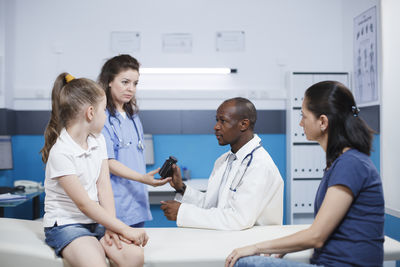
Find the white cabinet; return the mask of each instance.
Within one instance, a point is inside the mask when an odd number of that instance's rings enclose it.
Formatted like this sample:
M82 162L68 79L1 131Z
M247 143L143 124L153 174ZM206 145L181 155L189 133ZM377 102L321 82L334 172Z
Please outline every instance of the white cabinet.
M287 138L287 210L287 224L305 224L313 222L314 204L315 196L326 165L325 153L318 143L307 140L302 128L299 124L301 119L301 108L305 90L312 85L318 82L328 80L333 80L338 81L348 86L349 82L349 74L345 72L331 72L327 73L317 72L292 72L290 75L290 81L289 98L287 102L287 130L286 134Z

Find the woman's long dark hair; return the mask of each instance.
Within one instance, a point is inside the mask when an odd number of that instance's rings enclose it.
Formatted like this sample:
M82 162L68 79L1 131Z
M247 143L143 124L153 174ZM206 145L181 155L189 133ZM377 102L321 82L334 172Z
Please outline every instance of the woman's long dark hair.
M100 74L98 78L98 82L104 90L106 94L107 100L107 108L111 116L115 116L116 110L115 104L111 94L111 89L109 85L120 72L125 71L131 69L139 72L140 63L136 59L131 56L126 54L122 54L107 60L103 66ZM139 109L136 100L135 95L129 102L124 104L123 107L126 113L131 116L138 113Z
M305 91L305 103L308 109L318 118L322 115L328 116L328 140L326 152L326 162L328 169L336 159L341 155L344 148L348 147L356 149L361 152L370 155L372 144L372 140L374 131L358 116L358 109L351 91L344 85L335 81L324 81L313 85Z

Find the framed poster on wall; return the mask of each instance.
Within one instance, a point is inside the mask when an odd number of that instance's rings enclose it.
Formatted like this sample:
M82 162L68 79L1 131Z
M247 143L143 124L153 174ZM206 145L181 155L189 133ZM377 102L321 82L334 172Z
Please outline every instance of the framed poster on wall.
M372 104L379 104L379 96L377 56L377 14L376 5L354 18L354 30L353 34L354 42L353 58L354 86L354 93L356 101L359 105Z

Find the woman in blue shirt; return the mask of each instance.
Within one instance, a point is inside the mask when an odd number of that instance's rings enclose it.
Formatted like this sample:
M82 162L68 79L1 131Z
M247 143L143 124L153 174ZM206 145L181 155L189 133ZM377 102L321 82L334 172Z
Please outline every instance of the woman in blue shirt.
M308 140L317 141L326 153L326 169L315 198L315 219L312 225L307 229L285 237L267 241L236 249L226 258L226 266L254 266L312 266L308 264L292 262L281 259L286 253L298 251L310 248L315 248L314 253L310 261L311 264L321 266L382 266L383 262L384 220L384 202L382 186L380 177L369 157L372 144L372 131L358 115L359 111L350 90L340 83L333 81L324 81L316 84L307 89L302 107L302 119L300 124L303 128ZM276 257L252 256L261 254L276 254Z
M152 220L149 204L147 188L145 184L157 186L167 183L170 179L166 179L162 180L154 179L154 175L158 172L158 169L150 172L146 174L143 127L138 115L138 108L135 97L136 89L139 79L139 62L134 58L129 55L119 55L108 60L103 66L98 79L99 83L106 92L107 100L107 119L102 132L106 140L111 181L115 200L117 217L125 223L133 227L143 227L145 221Z

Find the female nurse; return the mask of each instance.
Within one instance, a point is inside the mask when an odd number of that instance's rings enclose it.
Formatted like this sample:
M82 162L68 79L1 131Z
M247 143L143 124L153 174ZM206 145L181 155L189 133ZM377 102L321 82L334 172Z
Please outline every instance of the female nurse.
M107 100L107 106L106 110L107 118L102 132L106 140L111 181L115 200L117 217L125 223L133 227L143 227L146 221L152 220L149 203L147 187L146 184L154 186L159 186L169 182L170 178L161 180L153 178L159 169L150 172L146 174L144 138L143 129L141 122L138 115L138 108L135 97L136 89L139 79L139 63L136 59L129 55L118 55L108 60L103 66L98 79L99 83L106 92Z
M333 81L324 81L316 84L307 89L303 100L301 125L308 139L319 143L326 153L326 168L315 198L315 219L311 226L307 229L282 238L270 240L236 249L227 257L225 267L237 266L241 267L256 266L294 266L298 267L313 266L339 266L343 267L358 266L383 266L383 252L384 200L381 179L369 156L372 144L372 132L358 115L359 111L354 100L352 93L343 84ZM287 261L279 258L286 253L309 249L314 247L314 253L309 264ZM258 256L262 254L267 255L275 254L279 257Z

